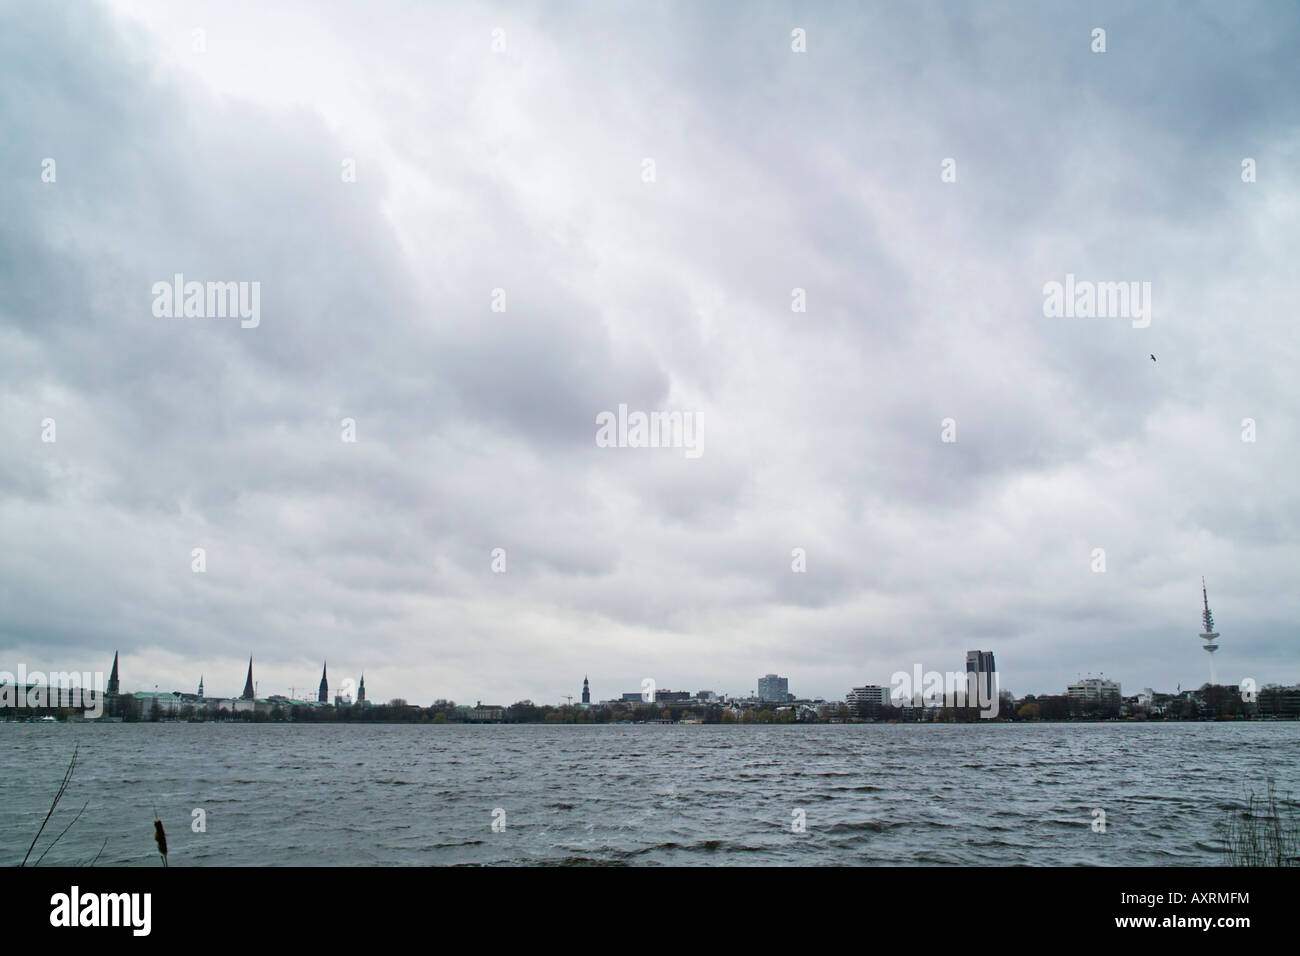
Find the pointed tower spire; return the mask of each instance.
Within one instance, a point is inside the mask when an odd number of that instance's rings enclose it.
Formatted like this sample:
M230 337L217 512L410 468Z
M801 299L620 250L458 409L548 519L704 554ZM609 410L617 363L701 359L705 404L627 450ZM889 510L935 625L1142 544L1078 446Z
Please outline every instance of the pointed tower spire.
M322 678L319 685L318 694L318 702L323 704L328 703L327 662L323 662Z
M250 657L245 686L240 699L249 700L255 699L255 689L253 680L252 663L251 655Z
M198 696L201 698L205 696L204 691L204 683L203 676L201 673L200 681L198 687Z
M115 649L114 659L110 675L107 684L105 693L115 695L119 694L119 668L118 653Z
M365 694L364 673L362 673L356 703L358 705L365 705Z

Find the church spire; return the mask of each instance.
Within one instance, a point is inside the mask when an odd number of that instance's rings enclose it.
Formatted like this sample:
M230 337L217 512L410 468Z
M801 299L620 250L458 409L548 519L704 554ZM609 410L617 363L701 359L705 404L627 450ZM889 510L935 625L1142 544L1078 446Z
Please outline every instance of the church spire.
M327 662L323 662L322 678L319 685L318 694L318 702L322 704L328 703Z
M251 655L250 657L245 686L240 699L249 700L255 699L255 688L253 680L252 663Z
M119 695L119 670L118 653L115 649L114 659L110 675L107 683L106 694Z

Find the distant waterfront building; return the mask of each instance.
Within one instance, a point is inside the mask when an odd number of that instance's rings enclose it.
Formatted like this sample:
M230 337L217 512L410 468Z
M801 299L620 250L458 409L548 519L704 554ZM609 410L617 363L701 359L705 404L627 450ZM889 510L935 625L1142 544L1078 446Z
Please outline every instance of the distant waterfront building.
M200 680L198 685L197 696L201 699L205 697L203 675L201 674Z
M119 676L118 653L115 649L114 660L106 688L106 694L111 695L119 695Z
M758 679L757 698L763 702L774 702L785 703L791 699L788 688L788 678L780 677L775 674L768 674Z
M891 688L887 686L870 685L850 689L846 697L846 703L849 708L860 711L866 709L874 711L889 706L891 702Z
M251 701L255 699L255 686L253 681L252 660L250 656L245 686L240 698L242 700L246 700Z
M582 704L586 705L590 705L590 692L588 679L585 675L584 678L581 699Z
M1094 702L1100 703L1107 702L1118 703L1121 697L1121 684L1101 677L1087 677L1069 685L1067 689L1067 696L1071 701Z
M323 662L322 676L318 690L318 703L323 704L329 703L328 702L327 662Z
M654 690L654 703L683 702L691 700L691 694L687 691L675 691L667 688ZM620 700L624 703L638 703L647 702L641 691L622 693Z
M182 703L179 693L149 692L138 692L128 696L136 702L140 719L175 717L180 711Z
M503 720L505 715L505 709L502 705L483 704L479 701L474 708L463 707L457 709L462 711L469 722L499 722Z
M1284 686L1276 684L1267 684L1258 692L1258 707L1260 716L1274 718L1300 718L1300 685Z
M362 673L358 690L358 694L356 702L357 706L365 706L366 702L364 678L364 673Z
M966 706L971 707L978 706L980 702L993 702L999 699L998 695L994 655L992 651L970 650L966 654L967 697Z
M1214 621L1209 608L1204 576L1202 580L1203 588L1203 621L1204 631L1198 636L1207 643L1202 647L1210 656L1211 685L1217 684L1213 654L1217 651L1219 634L1214 631Z

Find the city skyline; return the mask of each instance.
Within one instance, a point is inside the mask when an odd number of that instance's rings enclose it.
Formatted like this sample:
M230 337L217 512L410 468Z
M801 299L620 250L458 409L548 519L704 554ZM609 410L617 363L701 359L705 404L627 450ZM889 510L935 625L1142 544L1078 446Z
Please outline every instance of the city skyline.
M287 685L284 689L261 692L261 681L254 676L253 659L250 655L243 687L238 699L265 699L272 696L281 696L304 701L314 699L319 703L332 702L337 699L354 700L358 682L345 676L332 692L327 678L328 662L323 662L320 680L315 691L301 685ZM1034 688L1010 690L1003 684L1001 671L996 667L994 651L968 649L964 653L965 659L964 670L956 672L967 674L967 694L975 694L971 680L979 681L984 700L993 700L1001 693L1011 693L1018 698L1027 695L1053 695L1059 692L1054 688ZM828 701L845 699L834 694L800 694L789 691L789 677L770 672L753 680L754 688L746 691L712 690L707 692L731 699L753 699L771 701L823 699ZM613 690L607 695L598 694L592 701L588 673L583 674L580 699L583 704L593 704L627 698L629 691ZM1076 673L1074 680L1067 680L1061 693L1071 693L1073 687L1083 683L1112 680L1099 670L1095 677L1091 671ZM1293 681L1262 675L1247 675L1224 686L1240 686L1242 680L1249 679L1254 687L1268 684L1289 685ZM118 690L120 650L115 650L106 684L109 694ZM891 687L893 677L902 672L895 670L889 680L866 680L859 684L855 682L845 693L850 696L861 687ZM1203 580L1202 585L1204 607L1202 619L1207 632L1211 632L1214 625ZM551 698L532 696L514 698L509 703L527 700L550 703ZM401 698L415 703L421 698L408 694L395 694L383 700ZM651 676L657 687L666 693L672 692L671 681L663 685ZM463 700L453 695L437 694L429 700ZM561 693L554 700L571 702L574 696ZM200 673L198 696L204 696L204 677ZM917 672L939 669L916 664ZM236 695L216 694L209 697L236 699ZM1162 685L1158 681L1139 686L1154 688ZM188 693L180 688L172 688L164 692ZM483 700L482 694L462 698ZM611 679L611 686L618 683L617 679ZM162 690L162 686L155 683L155 689ZM1191 684L1189 690L1202 685ZM1207 684L1216 684L1214 677ZM679 682L681 689L689 686ZM359 680L364 682L364 670ZM1124 681L1113 681L1120 686ZM37 671L41 668L25 668Z

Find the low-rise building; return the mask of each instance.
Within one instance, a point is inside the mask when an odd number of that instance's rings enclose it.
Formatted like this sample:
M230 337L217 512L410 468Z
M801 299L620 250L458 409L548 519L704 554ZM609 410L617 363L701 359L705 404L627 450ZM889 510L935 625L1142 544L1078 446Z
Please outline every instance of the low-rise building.
M1258 714L1262 717L1291 718L1300 718L1300 684L1288 686L1268 684L1257 693Z
M1067 689L1067 695L1071 700L1094 701L1102 701L1111 700L1117 702L1121 696L1121 685L1117 682L1112 681L1099 677L1087 677L1069 685Z
M499 705L484 705L479 701L474 708L466 706L458 707L457 710L462 713L468 722L500 722L504 720L505 708Z
M857 711L866 710L873 710L877 711L891 705L890 687L878 685L867 685L860 687L853 688L847 693L845 703L852 709Z

